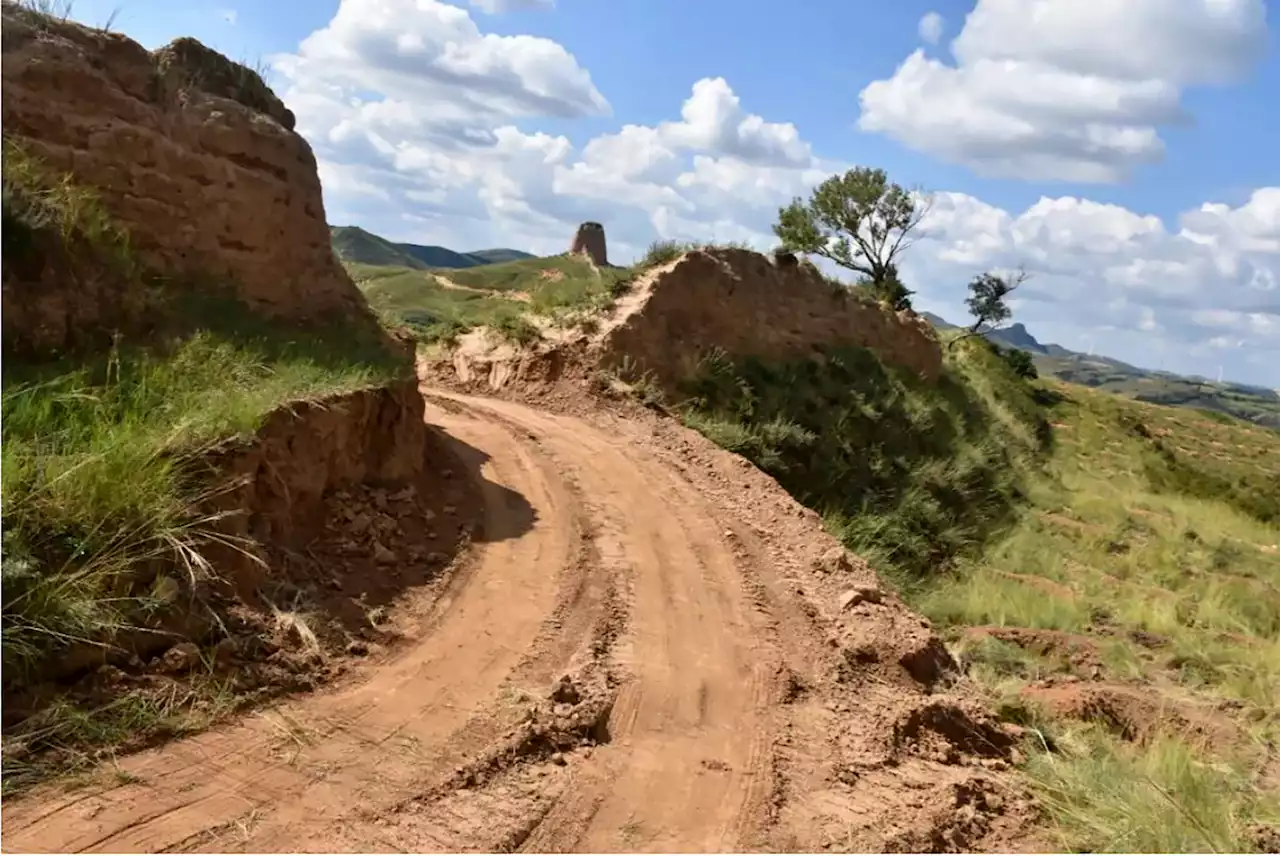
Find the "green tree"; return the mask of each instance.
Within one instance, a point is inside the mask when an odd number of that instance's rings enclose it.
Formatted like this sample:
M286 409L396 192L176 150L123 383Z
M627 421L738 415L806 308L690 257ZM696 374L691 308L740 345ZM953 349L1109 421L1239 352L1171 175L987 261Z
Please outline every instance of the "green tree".
M1015 273L1003 276L988 272L977 275L968 285L969 295L965 301L974 321L961 335L952 340L951 345L961 340L993 328L998 324L1012 317L1012 312L1007 303L1007 297L1028 279L1026 272L1020 269Z
M998 349L1000 355L1004 361L1015 374L1024 379L1033 380L1038 378L1038 371L1034 363L1032 355L1027 351L1015 348Z
M773 231L789 250L821 256L860 275L862 282L874 295L898 308L909 308L911 293L897 276L896 260L912 243L912 235L928 209L912 193L889 181L884 170L859 167L827 179L816 188L807 202L798 198L781 210Z

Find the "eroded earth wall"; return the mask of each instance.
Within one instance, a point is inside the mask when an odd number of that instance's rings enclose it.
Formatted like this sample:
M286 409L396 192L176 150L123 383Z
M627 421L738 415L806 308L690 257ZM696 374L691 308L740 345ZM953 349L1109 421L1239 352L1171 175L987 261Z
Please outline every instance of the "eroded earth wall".
M753 356L768 360L802 357L825 345L853 344L870 349L886 362L932 380L942 371L941 347L929 324L910 312L894 313L845 291L827 280L810 264L777 265L760 253L736 249L695 250L641 278L634 293L621 300L633 304L620 310L618 325L605 336L604 347L607 361L626 362L668 386L696 372L701 359L717 349L731 356Z
M316 161L308 143L293 130L294 118L254 71L230 61L191 39L180 39L152 53L125 36L41 16L6 1L3 11L3 133L52 170L97 193L111 218L128 231L133 250L147 267L178 284L217 282L232 287L257 311L277 317L304 319L335 313L367 313L364 301L331 252Z

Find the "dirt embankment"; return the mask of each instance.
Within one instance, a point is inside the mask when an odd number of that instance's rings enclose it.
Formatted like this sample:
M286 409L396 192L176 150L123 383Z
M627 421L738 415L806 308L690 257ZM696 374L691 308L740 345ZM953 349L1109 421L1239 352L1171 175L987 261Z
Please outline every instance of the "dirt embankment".
M766 360L810 356L816 347L837 344L856 344L876 352L884 361L932 379L942 370L941 348L929 324L910 313L893 313L864 301L826 281L811 264L777 265L760 253L735 248L688 252L676 261L644 274L629 293L620 299L613 319L606 322L601 354L605 364L627 364L639 372L651 372L659 383L669 387L696 371L700 360L717 348L730 356L755 356Z
M315 159L307 142L293 130L294 118L255 73L186 38L151 53L125 36L64 22L5 1L3 8L3 129L6 140L16 142L58 176L69 175L76 185L96 192L112 222L128 231L132 255L172 287L195 287L210 283L230 287L257 312L293 319L368 313L366 305L332 254ZM73 282L60 271L26 267L19 278L5 270L5 334L39 335L41 345L59 348L85 328L120 321L122 293L92 275Z
M443 440L422 423L422 400L412 381L285 407L271 414L257 436L228 442L204 456L193 474L212 486L203 511L220 535L200 549L210 572L151 562L150 575L132 580L131 590L157 592L157 602L141 621L111 637L75 643L43 669L36 684L5 684L5 725L40 715L50 700L63 695L93 707L137 689L145 695L179 691L189 677L230 676L239 705L260 696L309 687L341 670L345 654L363 655L370 644L387 644L396 636L378 618L403 590L428 583L451 562L469 537L476 502Z

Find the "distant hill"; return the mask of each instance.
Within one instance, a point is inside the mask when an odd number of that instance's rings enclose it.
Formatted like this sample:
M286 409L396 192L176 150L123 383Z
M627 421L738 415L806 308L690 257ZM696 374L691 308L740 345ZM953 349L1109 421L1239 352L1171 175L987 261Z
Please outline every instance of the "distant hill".
M1008 327L991 330L984 334L989 340L1006 347L1014 347L1031 353L1039 372L1065 381L1101 389L1147 402L1195 408L1225 414L1280 431L1280 393L1272 389L1232 383L1215 383L1202 378L1180 376L1169 372L1146 370L1106 356L1083 354L1058 345L1041 343L1019 322ZM941 331L958 327L933 313L924 312L923 316Z
M532 258L532 254L508 248L497 248L466 252L458 252L444 247L392 242L356 226L330 226L331 240L335 254L343 261L382 266L406 267L413 269L445 268L458 269Z

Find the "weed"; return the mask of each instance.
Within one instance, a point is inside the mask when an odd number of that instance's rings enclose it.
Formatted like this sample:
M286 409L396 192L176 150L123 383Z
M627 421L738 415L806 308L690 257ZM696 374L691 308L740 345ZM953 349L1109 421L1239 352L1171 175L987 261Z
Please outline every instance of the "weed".
M1052 819L1065 847L1082 852L1247 852L1257 849L1250 832L1254 824L1280 822L1280 811L1253 785L1247 772L1227 760L1208 761L1187 744L1174 736L1162 735L1142 746L1122 744L1099 728L1076 728L1058 743L1064 747L1062 754L1036 752L1025 767L1039 798Z
M743 241L688 242L671 239L654 241L650 244L645 253L635 264L636 270L643 270L672 262L684 254L698 250L709 250L726 249L756 251L752 245Z
M523 315L512 315L500 316L492 327L498 334L509 341L524 346L529 346L541 340L542 334L540 329Z
M13 5L44 18L61 22L67 22L71 17L75 4L75 0L5 0L5 5Z
M47 250L40 237L52 233L70 251L91 254L96 261L110 266L114 274L133 279L140 271L131 249L129 234L111 219L94 191L78 184L69 176L55 173L40 159L30 154L21 143L7 137L3 140L3 158L0 162L3 190L3 255L13 263L22 265L34 257L41 257Z
M960 661L966 665L971 676L978 678L981 683L996 684L1007 678L1031 680L1053 671L1052 667L1041 658L1017 645L989 636L982 636L975 640L965 642L956 648Z
M594 379L598 391L606 394L619 392L629 395L647 407L665 412L667 411L666 395L652 372L643 370L628 356L624 356L620 364L609 368L602 369L595 374Z
M697 244L672 240L657 240L650 244L644 256L636 263L638 268L642 269L659 266L674 261L682 255L697 248Z
M3 795L15 794L53 774L72 775L88 772L103 758L112 759L117 753L141 748L169 738L199 731L237 709L242 702L229 679L199 677L186 684L170 682L148 691L130 690L103 704L90 705L67 698L59 698L7 732L3 752ZM115 767L112 774L118 781L135 780L134 776Z

